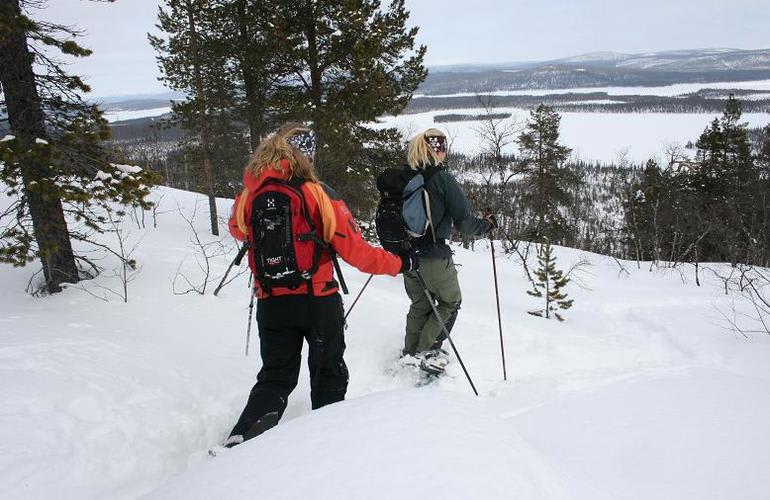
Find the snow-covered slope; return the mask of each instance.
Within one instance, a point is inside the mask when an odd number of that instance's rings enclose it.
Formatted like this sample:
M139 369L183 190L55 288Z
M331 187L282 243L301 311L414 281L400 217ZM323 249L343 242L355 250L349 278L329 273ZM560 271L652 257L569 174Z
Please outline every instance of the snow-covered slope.
M23 294L31 270L0 267L4 295L0 311L0 497L14 499L169 498L412 498L677 499L766 499L770 486L770 390L770 337L743 337L725 330L720 310L729 314L732 302L709 271L703 271L701 288L694 285L690 270L663 272L625 263L629 276L610 258L559 248L557 254L564 269L583 257L593 264L567 288L575 302L564 323L532 317L525 311L536 308L519 265L505 256L498 261L509 381L503 383L488 244L479 241L474 252L455 248L464 298L454 338L481 395L475 399L456 361L448 366L448 376L436 385L414 389L415 373L393 370L401 346L407 301L400 279L376 277L349 318L347 360L352 374L348 401L311 413L307 375L304 369L281 425L258 438L210 460L205 451L224 439L244 403L259 366L254 333L250 358L243 357L248 300L246 274L226 287L220 297L173 294L171 282L178 268L196 283L200 272L188 242L192 232L177 209L190 216L198 199L200 210L193 224L203 236L207 226L203 200L191 193L159 188L158 228L146 213L146 230L133 226L129 241L140 241L136 254L143 270L129 286L128 302L95 299L118 282L107 276L40 300ZM367 277L346 267L346 280L355 294ZM213 276L220 277L233 254L212 259ZM222 199L219 207L227 214L231 202Z

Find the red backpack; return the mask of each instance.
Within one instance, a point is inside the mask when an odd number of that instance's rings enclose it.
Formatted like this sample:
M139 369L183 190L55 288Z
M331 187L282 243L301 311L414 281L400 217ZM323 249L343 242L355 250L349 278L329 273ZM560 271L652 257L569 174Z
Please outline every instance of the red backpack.
M325 243L308 210L307 204L301 187L305 180L294 178L288 181L270 178L256 191L251 208L251 243L254 275L261 289L269 295L275 287L295 289L305 282L308 286L308 293L312 293L312 277L318 270L322 253L328 251L341 282L344 293L347 292L333 249Z

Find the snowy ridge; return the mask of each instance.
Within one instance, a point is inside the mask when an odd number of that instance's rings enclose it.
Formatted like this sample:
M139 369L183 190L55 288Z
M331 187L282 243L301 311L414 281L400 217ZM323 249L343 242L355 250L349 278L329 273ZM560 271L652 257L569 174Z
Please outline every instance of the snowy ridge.
M648 70L695 71L715 71L727 69L770 69L770 50L765 49L755 50L745 50L730 48L707 49L675 50L634 54L630 54L615 52L599 52L580 55L557 60L556 63L577 64L608 64L621 68Z
M172 281L178 269L196 281L200 272L189 244L190 229L178 210L188 217L200 206L193 225L207 242L203 196L159 187L158 227L126 221L130 242L141 240L135 256L143 270L129 286L128 304L107 295L107 303L94 297L117 284L109 273L44 300L23 293L32 270L0 267L5 294L0 314L0 492L9 499L257 498L485 498L714 500L728 498L764 500L770 487L770 424L764 416L770 414L770 337L757 335L746 338L726 330L720 311L730 314L733 301L709 269L719 272L723 265L703 266L700 287L694 285L691 269L655 272L625 261L626 275L613 259L558 247L558 265L566 269L581 258L593 264L566 289L575 302L562 324L526 315L538 305L524 292L529 287L519 265L505 255L498 260L509 381L502 382L488 243L479 241L474 252L455 247L464 301L453 337L482 396L474 399L457 363L449 363L447 377L434 386L414 389L411 373L392 372L403 340L404 317L408 304L400 278L376 277L350 316L346 339L351 378L347 401L312 413L305 366L281 425L211 461L205 452L225 438L245 401L259 366L258 356L243 357L248 297L246 274L227 286L219 297L172 293ZM214 278L219 278L236 251L228 237L221 238L231 253L211 260ZM346 266L344 272L353 295L361 288L367 277ZM231 200L219 200L223 215L229 212ZM748 312L746 304L736 301L736 313Z

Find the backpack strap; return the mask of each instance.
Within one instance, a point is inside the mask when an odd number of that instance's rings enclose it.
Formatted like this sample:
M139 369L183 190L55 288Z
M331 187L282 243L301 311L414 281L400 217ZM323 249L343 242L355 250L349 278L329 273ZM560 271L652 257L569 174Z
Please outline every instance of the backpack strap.
M339 262L337 255L333 248L329 245L328 247L329 254L338 278L340 282L340 287L343 292L343 294L348 295L349 291L346 285Z
M426 214L428 221L431 233L432 238L434 243L436 242L436 238L434 226L432 219L432 215L430 201L430 196L426 188L424 188L423 191L425 207L426 207Z
M437 243L430 204L430 195L427 188L427 184L431 177L432 177L443 170L443 165L439 164L440 165L431 165L423 169L422 173L424 181L424 186L423 191L427 217L429 222L432 239L433 243Z
M328 252L336 275L339 280L339 285L344 295L350 294L346 284L337 255L330 243L326 242L323 236L314 232L310 236L316 243ZM317 198L318 208L321 213L322 224L326 218L324 215L324 210L329 210L330 207L324 207L324 203L330 203L328 191L332 191L330 187L320 182L320 189L315 189L315 185L311 188L312 194ZM293 177L289 181L290 185L295 186L301 193L301 186L308 181L304 179ZM312 280L308 280L308 287L309 292L312 296ZM334 230L334 228L330 228L322 227L323 234L329 229ZM324 197L327 199L318 199Z
M438 165L430 165L423 169L422 173L424 180L426 184L431 177L445 169L442 163Z

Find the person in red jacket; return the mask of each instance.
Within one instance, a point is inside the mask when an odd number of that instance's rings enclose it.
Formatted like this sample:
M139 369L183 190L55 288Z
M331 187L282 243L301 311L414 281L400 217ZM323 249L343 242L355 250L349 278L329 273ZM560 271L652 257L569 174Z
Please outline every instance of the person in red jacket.
M252 241L251 210L258 191L264 184L277 181L292 182L301 189L308 213L318 233L314 237L323 242L328 250L323 251L316 272L304 282L290 287L270 286L259 282L253 247L249 249L249 264L256 278L257 316L262 366L244 409L224 445L230 447L252 438L277 424L286 408L288 396L297 385L300 368L303 339L309 344L308 360L311 382L311 400L313 409L344 400L349 377L344 358L344 315L342 302L334 276L330 250L364 273L393 275L418 269L419 262L414 252L398 256L366 243L346 203L328 186L318 181L314 168L315 138L312 130L299 124L286 124L257 148L244 172L244 191L236 198L229 226L231 234L240 241Z

